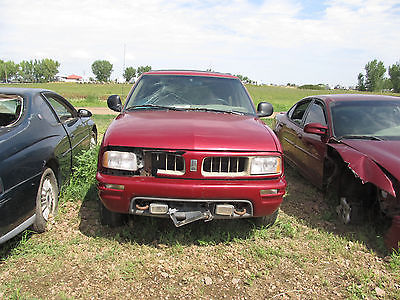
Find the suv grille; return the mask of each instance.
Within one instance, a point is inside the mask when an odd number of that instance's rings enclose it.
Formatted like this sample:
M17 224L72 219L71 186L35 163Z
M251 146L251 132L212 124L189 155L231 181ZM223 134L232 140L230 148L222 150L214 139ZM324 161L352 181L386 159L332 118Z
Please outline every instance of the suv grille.
M208 157L204 159L202 168L202 172L204 176L245 176L247 173L248 157Z
M177 154L164 152L151 152L152 167L157 169L157 174L170 175L183 175L185 172L185 165L184 160L182 156Z

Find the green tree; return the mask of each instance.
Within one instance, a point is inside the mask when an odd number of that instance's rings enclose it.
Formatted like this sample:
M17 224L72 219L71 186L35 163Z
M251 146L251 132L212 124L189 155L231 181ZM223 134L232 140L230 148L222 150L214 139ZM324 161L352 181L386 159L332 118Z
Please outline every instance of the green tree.
M137 69L137 75L138 77L142 75L143 73L151 71L152 67L151 69L151 66L147 66L149 65L145 66L139 66Z
M34 82L35 78L34 73L34 64L32 60L30 61L21 61L19 64L18 76L22 82Z
M42 69L42 64L41 66L40 60L35 59L33 62L34 77L34 81L37 82L44 82L44 79L42 79L44 73Z
M245 76L238 74L236 75L234 75L240 79L240 81L241 81L246 84L255 84L256 82L252 80L246 76Z
M365 68L366 73L365 78L365 86L368 92L369 91L378 91L383 89L384 79L384 75L386 71L386 69L382 61L377 62L377 58L375 60L368 62Z
M358 78L357 90L361 91L365 91L366 90L365 83L365 76L361 73L359 73Z
M123 77L124 77L126 82L128 82L133 78L136 76L136 69L132 67L128 67L124 70Z
M0 60L0 81L9 81L13 79L16 79L18 71L18 64L16 64L12 61L4 61Z
M33 73L34 81L43 83L44 82L49 82L54 80L55 76L58 72L58 67L60 66L59 62L53 60L48 58L47 58L40 60L36 60L36 59L32 62L33 66Z
M398 63L394 64L388 68L389 78L391 82L392 86L394 92L399 93L400 93L400 62L396 62Z
M110 79L111 74L113 70L113 66L109 61L105 60L97 60L91 65L92 71L98 81L101 81L108 82Z
M42 75L45 82L48 82L56 80L55 79L56 74L58 73L58 69L60 65L60 63L51 59L47 58L40 60L40 64L42 65L43 75Z

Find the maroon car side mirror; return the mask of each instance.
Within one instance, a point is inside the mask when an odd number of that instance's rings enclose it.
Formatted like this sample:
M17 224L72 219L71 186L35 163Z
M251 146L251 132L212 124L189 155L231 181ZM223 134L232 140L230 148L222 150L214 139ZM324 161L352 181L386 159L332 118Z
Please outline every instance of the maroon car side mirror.
M319 123L310 123L304 126L304 132L312 134L316 134L322 136L326 135L328 131L328 127Z

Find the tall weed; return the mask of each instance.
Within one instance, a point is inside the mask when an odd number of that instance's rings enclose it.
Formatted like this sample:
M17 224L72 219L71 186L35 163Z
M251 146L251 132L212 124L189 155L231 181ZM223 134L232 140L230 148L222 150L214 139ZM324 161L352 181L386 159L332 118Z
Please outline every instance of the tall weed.
M73 173L70 178L69 183L62 188L61 194L61 198L65 201L76 201L81 199L86 200L94 199L96 194L96 181L95 177L97 168L97 163L98 147L96 147L83 152L76 157L76 162L73 168Z

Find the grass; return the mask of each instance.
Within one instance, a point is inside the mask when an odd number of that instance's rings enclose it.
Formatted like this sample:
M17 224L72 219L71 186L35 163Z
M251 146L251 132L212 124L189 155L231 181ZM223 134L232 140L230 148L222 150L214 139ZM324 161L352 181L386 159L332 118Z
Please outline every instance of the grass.
M269 228L255 227L250 220L199 222L190 224L181 228L175 228L169 219L135 217L128 225L114 229L101 226L98 221L97 194L93 194L96 150L81 155L77 169L69 185L63 189L58 217L47 233L33 234L28 231L3 245L0 251L0 299L37 299L136 298L165 298L169 297L198 298L248 298L252 299L296 297L305 298L343 298L356 299L377 297L376 287L383 290L387 298L400 298L399 283L400 253L394 253L384 259L380 249L353 234L364 227L345 227L337 222L324 220L323 215L315 214L311 215L302 208L318 205L318 211L327 209L323 202L321 193L309 185L292 170L287 167L287 179L291 183L276 224ZM75 192L67 196L68 188ZM298 189L305 193L297 193Z
M276 224L270 228L256 227L250 220L215 220L208 223L198 222L176 229L170 220L140 217L132 218L128 225L118 228L110 228L99 225L98 200L95 187L96 150L82 154L70 184L62 189L58 216L47 232L38 235L28 231L0 246L0 299L81 299L96 298L100 299L121 298L218 298L279 299L294 298L317 299L373 299L380 298L376 291L384 291L384 299L400 299L400 254L396 252L389 255L382 249L382 234L367 226L345 226L339 223L319 191L311 186L291 168L285 168L289 186ZM283 99L276 102L284 109L306 94L299 94L295 91L273 87L249 87L250 93L257 96L256 100ZM115 115L94 115L100 138ZM92 96L87 96L90 101L95 101ZM271 125L272 120L266 119L267 124Z

